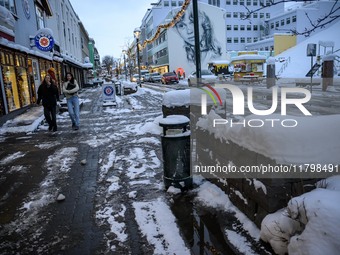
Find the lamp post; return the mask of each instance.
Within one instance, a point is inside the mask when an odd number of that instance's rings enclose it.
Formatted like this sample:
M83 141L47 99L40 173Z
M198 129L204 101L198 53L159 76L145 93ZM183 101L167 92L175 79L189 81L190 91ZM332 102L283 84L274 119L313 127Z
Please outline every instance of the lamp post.
M126 50L123 50L122 53L123 53L124 67L125 80L127 80L127 76L126 63L126 57L125 59Z
M197 1L193 1L193 16L194 30L195 48L196 67L196 77L199 84L201 81L201 60L200 49L200 45L199 24L198 9L198 5Z
M140 88L141 86L141 78L140 67L139 50L139 39L141 31L140 28L135 28L134 32L134 36L136 40L136 49L137 59L138 71L139 83Z

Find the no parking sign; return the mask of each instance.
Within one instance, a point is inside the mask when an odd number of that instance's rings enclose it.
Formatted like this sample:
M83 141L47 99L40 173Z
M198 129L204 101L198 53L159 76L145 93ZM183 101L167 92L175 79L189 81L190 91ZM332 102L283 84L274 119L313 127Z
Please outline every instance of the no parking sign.
M103 101L115 101L115 90L113 84L107 84L103 85Z

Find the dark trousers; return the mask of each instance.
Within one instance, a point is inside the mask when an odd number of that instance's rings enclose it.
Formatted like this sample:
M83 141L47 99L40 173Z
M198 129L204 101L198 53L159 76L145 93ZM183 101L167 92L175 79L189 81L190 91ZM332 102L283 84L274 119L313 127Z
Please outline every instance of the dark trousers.
M54 127L57 128L56 117L56 106L50 106L48 107L44 107L44 115L46 120L50 127Z

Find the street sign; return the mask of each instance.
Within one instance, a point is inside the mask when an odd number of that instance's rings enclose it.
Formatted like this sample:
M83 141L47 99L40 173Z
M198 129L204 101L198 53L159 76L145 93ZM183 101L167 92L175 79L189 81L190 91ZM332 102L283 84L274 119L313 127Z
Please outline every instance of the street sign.
M115 91L114 84L106 84L102 86L103 88L103 101L116 101L115 95Z
M306 75L306 77L312 77L319 68L320 68L321 64L315 63L313 67L312 65L312 67Z

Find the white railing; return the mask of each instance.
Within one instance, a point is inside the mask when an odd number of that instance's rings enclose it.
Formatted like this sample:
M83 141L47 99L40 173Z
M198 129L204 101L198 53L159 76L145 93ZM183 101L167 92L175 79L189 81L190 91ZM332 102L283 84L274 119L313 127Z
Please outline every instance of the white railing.
M286 60L285 58L285 61L283 65L281 67L277 74L277 76L280 76L287 67L291 60L291 59L289 56Z

